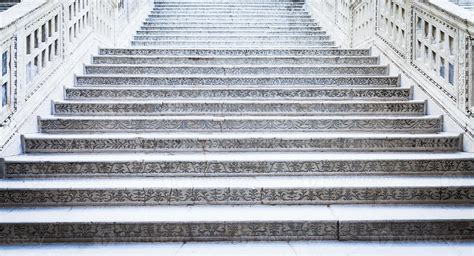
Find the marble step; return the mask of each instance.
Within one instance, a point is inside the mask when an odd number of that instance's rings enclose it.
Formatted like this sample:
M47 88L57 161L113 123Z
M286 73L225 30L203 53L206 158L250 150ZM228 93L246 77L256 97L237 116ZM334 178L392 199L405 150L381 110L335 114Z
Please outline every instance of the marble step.
M213 116L199 116L135 117L128 116L106 117L89 116L77 117L47 117L39 117L39 128L41 133L83 133L106 132L160 132L164 131L175 132L210 131L216 132L223 131L248 132L261 131L304 131L315 132L319 131L328 132L366 132L375 133L380 132L407 133L436 133L442 131L442 120L440 116L403 117L309 117L297 116L293 117L283 116L270 117L264 116L242 116L238 117L230 116L219 117Z
M192 8L187 10L181 9L174 11L164 11L164 10L157 12L152 11L147 17L148 18L167 19L188 17L193 19L206 18L216 19L219 18L239 18L243 19L248 18L254 18L257 16L261 17L262 19L269 18L294 19L292 18L311 18L308 12L304 11L286 11L268 12L260 10L256 10L251 13L239 10L231 10L227 11L220 9L214 10L207 8L196 14L196 9ZM189 12L190 9L193 12Z
M259 48L249 49L245 48L225 49L201 48L189 49L166 48L162 49L158 48L99 48L99 55L112 56L133 56L137 55L144 56L168 56L172 57L179 56L194 56L198 57L205 56L226 56L224 57L235 56L245 57L254 56L304 56L308 57L325 56L343 57L352 56L370 56L372 50L368 49L361 49L319 48L315 49L301 48L290 49L284 48Z
M293 115L304 115L308 116L329 115L424 115L426 105L425 101L326 101L316 100L306 101L284 100L261 101L257 100L224 100L220 99L212 100L184 100L137 101L53 101L52 105L53 109L53 114L60 115L159 115L234 115L238 116L249 115L282 115L286 116Z
M311 36L315 35L318 36L322 35L326 35L326 31L321 30L317 31L313 31L309 30L305 31L279 30L269 30L265 29L259 30L245 30L241 31L233 30L227 30L222 30L207 31L195 30L161 30L139 30L135 33L138 35L167 36L190 36L218 36L222 37L231 36L236 36L243 37L247 36L251 37L260 36Z
M236 1L232 0L207 0L209 1L201 0L196 0L182 1L179 0L175 1L154 1L155 6L163 4L174 4L178 5L191 4L203 5L208 4L218 5L216 4L229 5L233 6L236 5L258 5L267 4L275 6L286 5L304 5L304 0L240 0Z
M224 75L228 76L249 75L338 75L362 75L366 76L375 75L377 76L389 74L389 66L375 65L358 65L354 66L350 65L338 66L333 65L307 66L277 66L249 65L245 66L237 65L205 66L192 64L175 66L165 65L115 64L93 64L84 66L84 74L128 74L141 75L145 74L166 75L175 75L179 74L186 75Z
M363 56L343 56L339 57L333 56L310 57L300 56L250 56L246 57L234 56L174 56L176 57L168 56L92 56L92 64L132 64L137 65L141 64L158 65L181 65L185 64L190 65L380 65L379 57Z
M235 41L215 41L195 40L191 41L187 40L182 40L178 41L172 40L164 40L160 41L150 40L132 40L130 44L131 46L142 47L181 47L185 48L206 47L227 48L238 47L246 47L250 48L259 47L266 47L270 46L279 47L307 47L318 48L335 46L335 42L326 40L300 41L295 41L291 40L287 41L270 41L272 40L264 41L257 40L251 41L246 41L242 42L236 39Z
M250 99L263 101L283 99L304 100L352 100L381 101L386 100L403 101L411 99L411 88L313 88L309 87L293 88L214 88L203 87L183 88L159 88L109 87L105 88L101 87L67 87L65 90L65 98L71 100L92 100L103 99L112 100L145 99L162 100L166 99L171 100L183 99L190 100L196 99L200 100L207 99Z
M3 256L35 256L39 255L58 256L72 256L85 255L89 256L120 255L164 255L187 256L221 255L244 256L252 255L267 256L281 256L316 255L332 256L351 255L355 252L367 256L380 256L380 252L390 252L390 256L423 255L464 256L469 256L472 248L472 243L459 241L452 241L448 243L441 241L420 242L416 243L392 241L271 241L217 241L215 242L201 242L147 243L134 243L76 244L72 243L59 245L55 244L15 245L17 246L6 245L0 246Z
M304 9L304 3L267 3L263 2L255 3L218 3L211 1L204 3L185 3L181 2L177 3L172 3L166 2L160 3L156 3L153 5L153 9L173 8L177 8L206 7L213 8L211 7L234 8L252 8L256 9L261 8L265 8L286 9L284 8L290 9L297 8Z
M39 134L23 135L22 140L25 153L62 153L141 152L173 153L184 152L456 152L462 150L462 136L457 133L419 134L394 134L376 133L372 134L360 133L326 133L300 132L284 133L268 132L240 133L225 132L213 133L151 133L77 134Z
M253 42L285 42L293 40L297 41L306 42L317 42L325 40L330 40L330 36L326 35L301 35L291 36L269 35L259 35L255 36L247 35L244 38L243 35L184 35L180 36L170 35L137 35L133 37L133 40L139 40L146 41L144 40L161 41L170 41L174 40L179 41L187 40L194 41L231 42L238 40L241 40L242 43Z
M0 209L1 222L0 243L5 244L44 243L98 243L139 242L248 241L337 240L344 241L391 241L395 240L424 241L472 240L474 236L473 208L468 206L421 206L409 205L387 206L381 205L373 206L351 205L318 206L255 206L141 206L119 207L79 207L27 208L8 208Z
M258 17L245 19L233 18L222 18L210 19L202 18L191 21L185 17L181 18L165 19L157 18L152 19L148 18L143 20L142 26L163 26L190 27L199 28L205 31L207 27L220 27L224 26L233 27L244 27L255 26L263 29L270 26L286 27L290 30L294 27L320 27L319 23L309 18L281 19L276 19L269 18L263 19Z
M292 176L361 175L370 176L374 175L409 176L440 176L447 177L464 176L469 177L474 176L474 154L462 152L448 153L435 153L431 152L421 153L392 152L388 153L372 153L354 152L350 154L337 152L325 153L302 152L297 153L271 152L207 153L181 153L169 154L137 153L133 154L111 153L76 154L72 157L67 153L27 154L7 157L0 162L0 173L6 178L86 177L198 177L243 176L247 177L264 176Z
M249 5L262 6L260 5L283 6L298 6L296 5L304 6L304 0L294 0L296 1L290 0L291 1L285 0L248 0L244 1L240 0L241 1L225 0L215 0L203 1L199 0L197 1L155 1L154 4L155 6L166 5L180 5L178 6L187 5L221 5L230 6Z
M304 4L270 4L266 3L252 4L236 4L228 3L224 4L214 3L202 3L198 4L188 3L162 3L153 5L152 10L154 11L159 10L163 10L165 11L190 8L190 9L195 8L216 8L239 9L251 9L274 10L284 10L299 9L304 10L305 8Z
M322 26L300 26L302 27L295 26L291 27L271 26L263 26L257 25L249 27L250 26L235 26L231 27L218 25L212 26L201 27L189 25L185 26L182 25L178 26L141 26L138 30L153 31L163 32L172 31L182 31L186 32L188 31L201 32L205 32L209 33L217 31L224 31L231 32L246 33L247 31L263 33L277 32L282 31L289 32L287 31L296 32L318 32L322 30Z
M241 76L197 75L149 75L145 76L141 75L77 75L75 81L75 85L82 86L93 86L102 85L117 86L121 85L132 86L207 86L250 86L255 85L261 87L265 87L290 86L294 87L311 85L312 86L361 86L365 87L369 86L378 87L396 87L400 86L400 81L399 76L316 76L294 75L261 75Z
M312 17L308 14L301 14L285 15L279 14L275 15L261 14L260 15L251 13L229 14L224 13L216 14L200 14L196 15L184 13L180 15L159 15L151 14L146 17L143 21L150 22L189 22L190 19L197 23L206 22L214 22L218 23L225 22L232 22L236 21L243 22L254 22L259 20L263 23L282 22L288 22L292 23L297 22L301 22L305 23L309 22L313 22L317 24Z
M105 178L17 179L0 179L0 207L50 207L79 206L108 206L205 205L318 205L353 204L469 204L474 197L474 179L469 177L429 177L345 176L321 176L317 177L301 176L283 176L279 177L127 177Z
M178 1L176 2L162 2L154 3L154 8L173 7L192 7L196 6L197 7L201 6L204 7L221 6L234 8L239 7L252 7L257 8L266 7L285 8L300 7L300 8L304 7L304 1L294 2L290 1L277 3L278 2L272 2L258 1L246 3L242 2L232 2L234 1L226 2L218 2L214 1L200 2L182 2Z
M309 15L308 11L303 8L273 8L269 7L263 8L230 7L185 7L175 8L169 7L171 8L153 8L153 10L149 12L152 17L178 17L190 15L192 16L196 15L197 16L201 14L205 16L220 15L231 15L235 16L246 15L260 15L264 17L278 17L279 15L286 16L290 16Z
M281 20L261 22L257 19L248 21L242 20L237 20L233 22L229 21L218 22L208 21L203 21L195 22L190 20L182 21L152 21L144 21L141 26L168 27L190 27L204 29L208 27L214 28L219 27L221 28L224 27L270 27L277 26L281 28L285 28L290 29L293 27L318 27L318 23L311 20L305 22L301 21L279 21Z

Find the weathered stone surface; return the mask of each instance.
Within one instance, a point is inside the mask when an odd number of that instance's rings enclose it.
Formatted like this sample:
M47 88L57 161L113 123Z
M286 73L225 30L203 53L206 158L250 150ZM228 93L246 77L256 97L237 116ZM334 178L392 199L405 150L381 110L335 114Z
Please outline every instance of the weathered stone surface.
M155 2L155 7L141 25L128 48L104 48L75 78L75 84L66 88L64 101L53 101L53 116L39 118L40 135L23 135L24 155L0 159L0 198L0 244L36 243L66 243L230 241L286 241L303 240L379 241L474 240L474 219L472 215L474 154L462 153L462 134L443 132L443 117L426 114L426 101L412 99L412 88L402 87L400 76L393 75L369 49L341 49L325 29L307 13L304 0L164 0Z
M347 159L341 158L330 160L321 160L324 156L309 156L300 160L285 160L289 156L281 155L279 161L269 160L264 161L265 156L261 156L259 160L242 159L238 160L228 158L224 160L192 161L186 159L173 161L160 158L128 160L119 159L120 155L112 158L116 160L73 160L66 156L55 158L30 159L6 160L4 169L7 178L35 177L66 177L125 176L129 177L138 176L162 176L166 177L197 176L290 176L304 175L308 176L331 175L382 175L411 176L415 175L430 176L436 175L447 176L474 176L474 159L469 157L432 159L425 155L419 159L380 159L376 160L368 159Z
M399 152L403 151L410 152L455 152L460 150L462 141L460 135L390 135L386 134L366 136L355 136L339 134L322 136L318 134L301 134L290 136L274 133L264 135L255 133L247 134L232 134L228 135L212 134L174 134L170 136L166 134L135 135L133 134L99 136L48 136L24 137L24 143L25 151L30 153L49 152L167 152L243 152L247 151L272 152L292 151L297 152Z
M218 101L204 100L202 101L172 101L150 102L129 102L125 103L111 102L55 102L53 106L54 113L58 115L81 115L85 114L106 115L186 115L194 114L199 115L215 114L228 115L246 115L250 114L259 115L304 115L308 116L317 115L346 115L350 114L373 115L421 115L425 113L425 102L413 101L382 101L378 102L356 101L292 101L288 100L278 101L232 101Z

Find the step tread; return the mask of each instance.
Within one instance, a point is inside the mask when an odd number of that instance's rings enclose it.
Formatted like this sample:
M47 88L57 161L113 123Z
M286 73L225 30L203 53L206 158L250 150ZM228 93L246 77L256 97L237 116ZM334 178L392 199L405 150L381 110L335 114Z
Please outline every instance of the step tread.
M171 154L155 153L112 153L77 153L72 159L70 154L54 153L31 153L5 157L5 162L67 162L128 162L132 161L147 162L181 162L185 161L190 162L263 162L267 161L280 162L293 161L291 162L304 161L319 161L323 160L332 161L350 161L357 160L362 161L407 160L470 160L474 162L474 153L462 152L443 153L421 152L414 153L410 152L392 152L388 153L384 152L377 153L355 152L349 154L337 152L270 152L245 152L231 153L221 152L191 153L175 153Z
M319 241L295 241L275 242L268 241L264 242L210 242L204 243L200 242L150 243L135 243L119 244L115 243L86 245L88 244L32 245L0 246L0 250L3 256L35 256L40 255L57 256L86 255L90 256L133 255L167 255L186 256L223 255L246 256L250 255L271 256L293 256L304 255L347 256L351 255L380 256L380 252L390 252L390 256L425 255L464 256L471 256L474 244L470 242L407 242L391 242L385 241L381 242L373 241L369 242Z
M256 75L223 75L195 74L183 74L179 75L175 74L163 75L151 74L147 75L135 74L86 74L82 75L78 75L75 77L101 78L101 77L122 78L224 78L247 78L251 79L266 78L276 78L274 79L283 78L341 78L380 78L399 78L399 76L387 75L338 75L340 76L332 75L304 75L300 74L290 75L285 74L279 75L272 74L268 75L264 75L260 74Z
M217 188L270 189L283 189L287 188L302 189L348 188L428 188L469 187L474 190L474 178L468 177L418 177L384 176L380 177L374 176L361 176L269 176L247 177L133 177L84 178L58 178L14 179L6 179L0 180L0 190L11 190L66 189L101 189L105 190L118 189L176 189L193 188L212 189Z
M108 207L80 207L28 208L0 208L0 222L5 224L22 223L110 223L131 222L135 223L164 222L182 223L201 222L248 222L293 221L339 221L344 222L357 221L417 221L440 220L474 220L473 213L474 207L465 206L370 206L337 205L333 206L160 206Z
M220 68L224 69L243 68L371 68L375 67L386 68L390 65L372 64L362 64L358 65L348 64L326 64L322 65L310 64L286 65L276 64L277 65L265 64L254 65L244 64L226 64L212 65L206 64L202 65L194 64L86 64L85 67L127 67L138 68L142 67L165 68L186 68L190 67L209 68Z
M256 138L281 139L300 139L304 140L317 139L335 139L352 138L356 139L365 138L381 139L410 138L459 138L462 133L446 132L442 132L435 134L408 134L378 133L371 134L355 132L346 133L305 132L294 132L290 133L284 132L257 132L249 133L227 132L184 132L180 133L170 132L154 132L152 133L131 133L95 134L63 134L59 133L51 134L25 134L23 135L25 139L88 139L92 140L97 139L107 139L111 138L124 139L135 139L139 138L144 139L194 139L198 140L217 139L252 139Z
M64 100L54 100L53 103L62 104L187 104L185 103L204 104L218 103L227 104L273 104L271 103L280 104L309 104L313 103L318 104L318 103L331 104L391 104L389 103L398 104L396 103L405 104L418 104L425 103L425 100L408 100L403 101L399 100L370 101L362 100L347 100L343 101L339 100L324 100L310 99L306 100L282 99L274 99L263 101L265 102L248 99L234 99L230 100L212 99L202 99L196 100L180 99L176 100L170 99L165 99L161 100L129 100L122 102L103 100L72 101Z
M424 120L439 119L443 117L440 115L412 116L354 116L293 116L254 116L250 115L234 116L224 116L203 115L197 116L193 115L171 116L126 116L128 115L120 116L96 116L92 115L74 116L64 116L44 115L39 117L40 120L213 120L217 121L230 120L409 120Z

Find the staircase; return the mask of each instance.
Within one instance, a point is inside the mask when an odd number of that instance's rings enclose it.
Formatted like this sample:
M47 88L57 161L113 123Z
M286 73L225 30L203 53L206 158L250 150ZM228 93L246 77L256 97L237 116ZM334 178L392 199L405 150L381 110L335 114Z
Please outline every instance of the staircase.
M283 241L303 240L382 241L474 240L473 188L474 154L462 152L462 134L443 132L443 116L426 115L426 101L412 100L412 88L400 86L400 77L391 75L388 66L382 65L369 49L342 49L306 11L302 0L186 0L159 0L132 40L129 48L100 49L90 65L85 65L83 75L77 75L75 85L65 88L65 99L52 102L52 115L38 117L39 134L23 134L24 155L4 158L2 166L4 178L0 183L0 243L7 244L70 242L96 242Z

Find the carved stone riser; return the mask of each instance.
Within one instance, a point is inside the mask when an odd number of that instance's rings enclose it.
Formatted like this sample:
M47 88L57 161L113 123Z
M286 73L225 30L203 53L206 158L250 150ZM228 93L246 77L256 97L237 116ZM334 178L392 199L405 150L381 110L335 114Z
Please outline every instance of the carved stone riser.
M218 88L210 89L205 87L192 89L163 89L141 88L100 88L96 87L92 88L76 88L66 88L66 99L152 99L156 100L189 99L250 99L263 101L287 99L298 100L364 100L368 101L387 100L400 100L405 101L409 99L411 95L409 88L377 89L349 89L345 88L333 89L315 88L317 89L278 89L274 88L268 89L260 88L246 89Z
M472 240L474 236L472 232L474 225L471 221L440 220L412 221L407 220L377 221L309 221L299 221L231 222L185 222L181 223L173 222L122 222L110 223L104 222L60 223L15 223L1 224L0 243L7 244L76 242L104 243L111 242L180 242L203 241L274 241L313 240L370 241L370 240L383 241L401 240L405 241L450 240Z
M314 27L319 25L309 20L306 22L302 22L294 21L296 22L277 21L259 22L259 20L249 21L242 20L233 22L232 21L219 23L211 22L193 22L192 20L188 20L181 22L153 21L145 21L141 24L144 26L169 27L180 27L184 26L205 28L208 27L226 27L224 26L233 27L251 27L255 26L258 27L263 28L271 26L277 26L282 28L303 27Z
M153 36L191 36L193 35L200 36L249 36L253 37L258 36L316 36L327 35L327 32L322 30L309 30L305 31L281 30L275 29L273 30L269 29L257 31L251 29L249 30L244 30L240 31L236 30L213 30L209 31L191 30L170 30L166 31L152 30L139 30L135 33L142 36L146 35Z
M180 17L184 14L190 17L197 18L200 16L211 16L209 17L229 15L236 16L246 16L255 17L255 15L259 14L266 17L277 17L281 15L291 17L295 17L301 15L309 15L307 11L303 9L299 8L288 9L280 8L248 8L242 7L238 8L222 7L187 7L171 8L164 7L160 8L154 8L150 13L150 17L161 17L165 18L176 17Z
M307 12L303 5L293 4L281 4L283 5L275 4L262 3L256 4L238 4L230 6L228 4L208 3L202 3L198 4L194 3L180 3L169 3L155 4L151 11L162 11L167 14L170 11L175 11L181 9L186 10L190 9L192 10L196 9L201 10L212 10L219 9L234 10L238 11L243 10L249 10L280 11L302 11Z
M259 25L251 26L234 26L232 27L220 26L217 24L213 27L205 27L205 30L203 30L198 27L190 25L183 26L183 25L171 27L172 26L141 26L139 30L152 31L165 31L163 32L175 31L188 32L186 31L196 32L200 31L211 32L221 31L226 32L234 32L243 33L247 31L256 32L260 32L264 33L269 32L282 32L280 31L289 32L287 31L296 32L318 32L322 30L322 26L315 26L317 25L311 27L307 26L301 27L294 27L268 26L257 26Z
M288 175L292 176L301 175L401 175L413 175L470 176L474 175L474 159L439 159L406 160L333 160L305 161L256 161L252 162L232 161L201 161L194 162L182 161L175 162L155 161L105 162L64 162L60 161L56 162L49 161L39 162L32 161L28 162L5 162L5 174L7 178L38 177L70 177L125 176L129 177L138 176L163 177L174 176L272 176Z
M137 55L148 56L195 56L252 56L283 56L287 55L292 56L370 56L370 49L272 49L267 47L264 49L201 49L161 49L157 48L155 49L113 48L107 48L99 49L99 55L124 55L133 56Z
M280 76L282 77L272 76L258 77L254 76L244 77L227 77L223 76L209 77L190 76L186 77L180 76L123 76L90 75L86 76L76 76L76 85L132 85L155 86L159 86L182 85L186 86L193 85L200 85L243 86L248 85L271 86L273 87L282 85L295 87L307 85L318 86L373 86L373 87L384 86L390 87L399 86L399 77L388 77L384 76L378 77L336 77L288 77Z
M294 57L265 57L261 58L255 57L234 57L230 58L220 57L143 57L123 57L115 56L111 57L101 56L94 56L92 63L95 64L144 64L167 65L180 65L184 64L191 65L322 65L375 65L379 64L378 57Z
M275 16L255 17L255 15L244 15L240 16L228 15L224 15L216 16L218 15L204 16L200 15L180 17L163 17L158 18L151 14L149 17L145 19L145 22L150 23L183 23L187 24L191 20L198 24L211 22L214 23L239 23L237 24L246 23L257 23L261 20L261 24L276 23L283 23L287 22L291 24L292 23L306 23L313 22L313 19L308 15L291 16L287 17L281 16ZM318 24L316 21L312 24Z
M296 47L325 47L335 46L335 42L331 41L279 41L275 42L271 41L263 41L257 40L252 42L248 41L241 42L237 39L234 41L224 41L220 42L210 41L190 41L186 40L178 41L171 40L165 41L155 41L153 40L141 41L135 40L130 42L132 46L137 46L176 47L192 47L196 48L213 47L259 47L271 45L274 47L283 47L287 48Z
M425 108L424 102L409 102L405 101L395 102L352 102L348 101L332 102L254 102L250 101L244 102L216 102L208 101L194 102L190 101L180 102L163 102L133 102L129 103L107 102L73 102L53 103L54 114L63 115L65 114L74 115L92 114L97 115L107 115L111 114L116 115L141 115L145 114L154 115L180 115L199 114L203 115L210 114L243 115L255 114L262 115L329 115L361 114L380 115L420 115L424 114Z
M139 205L143 206L170 205L317 205L340 204L455 204L470 203L474 198L474 187L453 187L449 186L437 187L432 187L362 187L358 188L350 187L314 188L246 188L224 187L192 188L125 188L121 189L107 188L101 188L79 189L75 188L51 189L36 188L32 189L0 189L0 207L20 207L81 206L122 206Z
M135 35L144 36L171 36L175 37L190 36L239 36L243 37L248 36L250 37L265 36L294 37L299 36L320 36L327 35L326 31L311 31L273 30L263 30L259 31L247 30L240 31L236 30L216 30L210 31L188 30L171 30L167 31L151 30L138 30Z
M285 7L303 7L305 0L239 0L238 2L230 0L216 0L200 1L202 0L196 1L193 0L189 1L183 1L177 0L179 1L154 1L154 7L171 6L206 6L210 5L215 6L219 5L228 6L255 6L257 7L262 6Z
M134 36L134 40L155 41L202 41L223 42L236 41L240 40L241 43L254 42L265 42L274 43L295 41L313 43L311 42L319 43L319 41L329 40L331 38L326 35L290 35L286 36L276 35L260 35L254 36L248 35L244 36L240 35L233 36L231 35L227 36L217 35L206 35L202 36L196 35L185 35L181 36L171 35L138 35Z
M96 132L136 132L185 131L189 132L194 131L277 131L294 131L355 132L391 132L398 133L402 132L417 133L431 133L440 132L442 127L442 123L440 118L425 119L412 119L408 118L398 119L352 119L347 118L341 119L311 120L292 120L270 119L266 118L263 120L242 120L210 119L198 120L194 119L188 120L133 119L102 119L60 119L40 120L40 128L42 133L58 133L83 132L87 133Z
M410 137L376 138L370 136L359 138L310 138L290 138L279 136L265 138L240 136L243 138L208 137L204 136L193 138L182 138L178 135L172 138L150 137L138 137L122 138L118 137L102 138L93 136L89 138L31 138L27 137L23 140L26 153L55 152L59 153L74 152L238 152L247 151L270 152L286 152L290 151L299 152L357 152L361 151L368 152L455 152L461 149L461 138L456 136L418 137L414 135Z
M227 76L250 75L269 75L273 74L278 75L359 75L388 75L388 66L357 66L319 67L271 67L267 66L259 67L219 67L175 66L143 66L125 65L119 66L89 65L85 67L85 74L155 74L164 75L168 74L197 75L223 75Z

